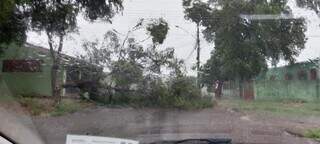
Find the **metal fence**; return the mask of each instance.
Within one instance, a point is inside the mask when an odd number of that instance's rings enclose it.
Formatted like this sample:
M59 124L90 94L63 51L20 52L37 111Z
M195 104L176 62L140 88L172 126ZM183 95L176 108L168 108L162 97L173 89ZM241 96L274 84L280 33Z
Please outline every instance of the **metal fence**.
M225 99L238 99L253 100L255 96L254 93L254 81L246 81L242 82L236 81L226 81L228 82L224 82L223 87L222 94L222 98Z

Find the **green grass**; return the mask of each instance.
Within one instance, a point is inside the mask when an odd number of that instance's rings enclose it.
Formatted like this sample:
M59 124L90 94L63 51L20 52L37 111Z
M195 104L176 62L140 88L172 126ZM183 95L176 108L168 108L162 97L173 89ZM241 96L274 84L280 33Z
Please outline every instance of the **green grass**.
M297 116L320 116L320 102L312 102L306 103L308 102L292 101L252 101L232 100L224 100L219 103L219 104L225 107L239 109L237 110L244 111L265 112L269 112L269 113L278 115Z
M61 116L67 114L76 112L81 110L85 108L86 104L86 103L80 101L64 100L59 104L60 105L55 106L52 112L50 112L50 115L53 116Z
M47 113L52 110L52 103L46 100L40 101L39 99L31 98L26 98L23 97L19 98L19 101L22 106L26 108L27 112L28 110L30 114L36 116L41 115Z
M55 105L52 99L31 98L22 97L18 99L20 100L19 101L23 107L25 107L27 111L29 111L31 115L36 116L60 116L82 110L83 109L90 106L91 104L87 102L78 100L64 99L63 99L59 105Z
M111 103L109 101L104 103L97 103L108 107L124 107L143 108L172 108L189 110L193 110L209 108L214 107L216 104L215 100L214 102L210 97L196 97L194 98L176 97L168 95L164 95L166 96L158 97L153 97L133 96L123 96L113 97L113 99Z
M210 99L205 98L201 98L190 100L189 99L177 98L172 105L172 107L176 108L185 109L202 109L209 108L214 106L215 102L214 102Z
M304 135L306 138L310 138L318 140L320 140L320 129L313 129L306 131Z

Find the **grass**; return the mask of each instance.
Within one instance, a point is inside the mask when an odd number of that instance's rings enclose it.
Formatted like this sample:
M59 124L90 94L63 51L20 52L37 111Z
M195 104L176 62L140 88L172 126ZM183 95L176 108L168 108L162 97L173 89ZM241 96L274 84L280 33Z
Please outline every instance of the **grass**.
M64 99L63 99L59 105L54 105L54 104L53 100L49 99L37 98L27 98L23 97L19 99L19 101L21 104L31 115L36 116L60 116L82 110L83 109L90 106L91 104L87 102L78 100Z
M320 129L310 129L312 130L307 130L304 135L304 137L313 139L318 140L320 140Z
M132 107L139 108L171 108L189 110L194 110L201 109L210 108L215 106L215 102L214 102L209 98L197 98L191 99L179 97L167 97L154 101L153 101L143 98L139 98L131 99L127 104Z
M50 111L50 115L53 116L61 116L67 114L76 112L81 110L89 106L90 104L86 102L82 101L67 100L63 100L59 105L55 106L55 107L51 113Z
M231 100L224 100L218 103L224 107L232 108L244 111L264 112L268 112L272 114L280 115L295 116L320 116L320 103L318 102L308 102L310 103L299 101L251 101Z
M54 109L53 104L53 102L47 99L43 99L29 98L22 97L18 99L20 103L31 115L35 116L47 114Z
M172 104L174 108L187 109L202 109L209 108L214 106L215 102L214 103L211 99L203 98L202 98L191 100L181 98L177 98L179 99L176 99L174 103Z
M60 116L76 112L93 105L93 104L85 101L68 99L63 99L59 105L55 105L52 99L41 98L31 97L19 97L19 101L24 108L33 116ZM201 109L208 108L215 106L216 102L213 102L211 99L207 98L188 99L184 98L173 98L169 100L167 99L161 100L156 102L152 102L142 98L134 99L132 98L127 100L115 100L113 104L108 104L105 106L116 107L124 107L147 108L145 107L154 108L173 108L191 110Z

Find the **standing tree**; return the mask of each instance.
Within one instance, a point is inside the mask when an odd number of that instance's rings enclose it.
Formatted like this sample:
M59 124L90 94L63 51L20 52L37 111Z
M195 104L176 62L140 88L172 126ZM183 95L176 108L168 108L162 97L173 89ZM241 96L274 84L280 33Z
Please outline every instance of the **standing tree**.
M56 103L60 101L60 84L58 84L57 77L61 64L61 54L63 47L65 36L70 33L77 31L77 17L80 13L85 15L86 19L91 21L101 19L111 22L112 17L119 11L122 10L122 0L72 0L74 1L66 0L25 0L21 1L15 0L1 0L0 5L0 45L7 44L14 42L20 44L24 43L26 39L26 31L28 27L33 30L46 33L51 56L53 63L51 73L52 96L56 99Z
M277 1L261 0L257 1L253 0L249 1L245 0L213 0L208 2L212 9L209 16L203 19L204 33L206 39L210 42L214 42L215 46L215 51L211 58L206 65L206 67L214 67L217 65L210 65L211 61L217 60L224 62L218 70L225 75L221 78L226 78L232 80L239 80L241 89L241 82L252 78L267 68L267 62L272 60L276 62L282 59L293 63L296 57L304 47L306 40L304 32L306 31L304 20L300 19L289 19L283 20L277 19L273 20L249 21L240 17L241 14L273 14L290 13L290 8L286 5L287 1ZM212 71L207 71L206 75L213 75ZM217 79L212 79L212 81L216 80L222 77L217 77Z
M50 1L44 0L28 0L21 4L25 7L24 11L25 17L30 17L30 25L33 30L46 33L48 39L48 43L53 64L52 67L51 74L52 96L56 98L56 102L59 102L61 97L61 84L58 83L57 76L61 67L61 53L63 49L64 40L66 35L73 32L76 32L78 28L77 25L77 17L79 13L84 13L86 18L92 21L98 19L103 19L111 23L111 19L115 14L115 13L122 9L122 1L120 0L79 0L74 1L66 0L54 0Z

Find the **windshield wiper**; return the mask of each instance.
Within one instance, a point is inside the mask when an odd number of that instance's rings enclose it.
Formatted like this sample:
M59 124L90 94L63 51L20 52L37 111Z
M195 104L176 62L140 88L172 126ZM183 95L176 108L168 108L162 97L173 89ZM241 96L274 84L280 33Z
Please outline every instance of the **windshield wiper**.
M202 143L209 144L232 144L232 140L230 139L225 138L222 138L218 139L187 139L176 141L162 141L151 143L152 144L181 144L185 143L192 144L200 144L198 143L204 144Z
M180 144L186 142L195 141L204 142L208 142L208 144L231 144L232 140L230 139L184 139L186 140L177 141L173 144Z

